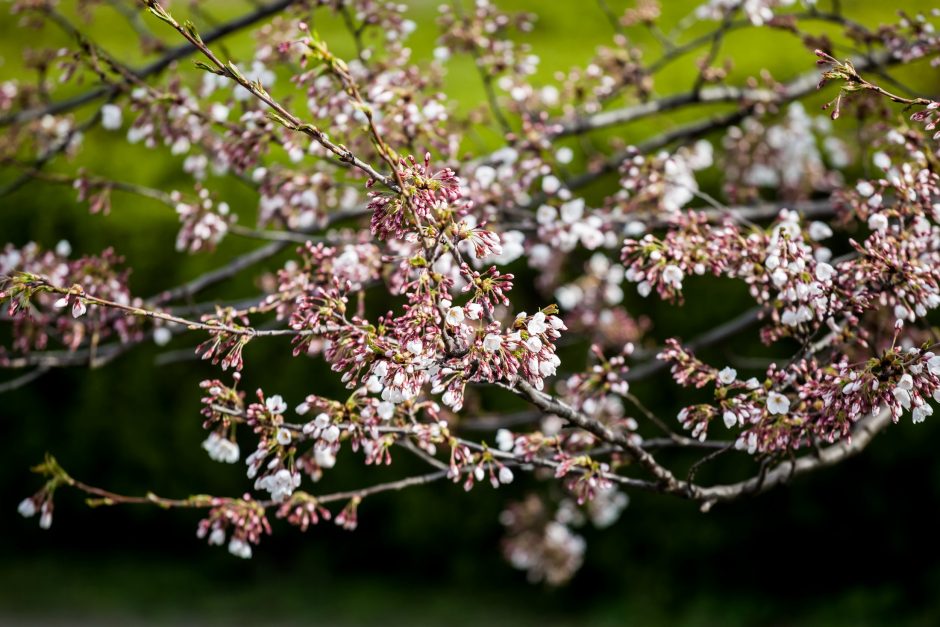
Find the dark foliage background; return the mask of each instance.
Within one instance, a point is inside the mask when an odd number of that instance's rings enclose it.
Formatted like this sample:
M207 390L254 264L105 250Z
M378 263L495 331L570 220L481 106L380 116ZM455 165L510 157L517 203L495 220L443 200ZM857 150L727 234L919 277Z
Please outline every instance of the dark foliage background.
M569 586L556 590L530 585L500 558L498 515L505 501L532 486L523 480L494 492L484 485L468 496L457 486L442 484L366 499L354 534L324 523L303 535L281 523L246 562L194 538L198 512L164 512L155 508L86 508L76 494L61 493L50 532L15 514L16 504L40 485L28 470L48 449L75 477L122 492L240 494L248 485L242 468L212 463L201 448L198 381L217 374L213 367L190 359L194 337L182 337L166 349L143 347L98 370L58 370L2 398L0 417L0 621L125 622L395 624L733 624L940 624L940 541L937 537L940 466L936 461L937 421L888 429L863 456L772 493L700 514L690 503L637 493L618 524L603 532L588 531L587 564ZM70 189L34 183L0 201L1 239L20 245L32 240L47 246L68 238L78 254L114 246L134 269L131 289L142 296L179 283L257 245L230 236L214 256L186 257L173 252L176 218L156 203L117 195L111 217L89 216ZM540 13L539 26L529 39L542 58L542 75L587 60L595 44L609 38L609 25L593 2L500 2ZM253 342L246 354L245 388L281 393L293 405L308 393L340 393L338 381L317 362L289 358L287 341ZM727 286L691 281L684 308L633 298L627 305L652 317L655 337L691 337L749 306L746 295ZM167 189L188 187L177 158L123 143L118 135L96 130L86 138L85 165L93 172ZM731 35L724 50L742 77L766 65L781 79L812 69L813 55L786 35L744 33ZM0 22L0 75L21 76L19 55L25 46L64 43L57 31L25 32L6 14ZM102 7L85 29L105 35L105 44L134 60L138 53L125 22ZM870 26L893 18L894 4L913 11L930 3L841 2L847 14ZM666 416L674 415L681 398L665 376L636 387L634 392ZM458 59L452 67L447 88L465 110L481 100L469 63ZM415 54L427 56L434 45L433 4L415 1ZM321 489L358 486L377 479L379 470L343 463ZM208 180L250 224L256 200L244 190ZM705 354L719 363L739 355L762 355L751 335ZM635 140L682 120L678 115L618 131ZM248 276L205 295L224 299L255 293ZM689 84L694 67L680 63L658 83L661 89ZM220 20L244 10L248 4L216 2L203 6ZM348 43L329 20L317 27L341 54ZM696 1L664 2L667 21L687 15ZM906 77L929 93L936 92L937 71ZM240 34L229 45L234 57L246 52L251 40ZM404 472L412 461L400 454L391 472ZM729 476L734 467L717 467L713 479ZM13 179L14 172L1 172L0 183ZM267 264L273 270L290 255Z

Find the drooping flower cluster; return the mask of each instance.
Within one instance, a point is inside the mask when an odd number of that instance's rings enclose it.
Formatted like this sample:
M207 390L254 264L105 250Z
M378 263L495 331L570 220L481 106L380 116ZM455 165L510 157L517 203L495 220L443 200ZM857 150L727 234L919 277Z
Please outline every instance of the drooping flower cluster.
M454 172L448 168L434 172L430 166L430 153L421 165L412 157L400 160L395 178L402 187L401 193L372 192L368 208L373 212L371 223L372 233L382 240L391 236L401 238L421 232L430 223L437 222L436 212L443 210L453 211L455 202L460 199L459 182Z
M259 544L262 533L271 534L270 523L265 516L263 508L247 494L240 499L212 499L207 517L200 521L197 530L197 537L206 538L209 545L224 545L228 539L228 550L234 556L246 559L252 556L252 544Z

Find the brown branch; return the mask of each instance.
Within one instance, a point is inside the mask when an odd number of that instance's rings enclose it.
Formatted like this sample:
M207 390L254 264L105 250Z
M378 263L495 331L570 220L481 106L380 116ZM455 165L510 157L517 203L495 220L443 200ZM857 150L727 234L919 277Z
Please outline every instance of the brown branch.
M728 441L709 440L701 441L693 438L681 437L679 439L668 437L644 439L640 445L647 450L651 450L671 448L704 449L722 449L734 444Z
M706 512L714 503L730 501L744 496L762 493L772 488L786 483L792 478L834 465L859 453L867 447L875 436L892 422L891 410L884 408L878 414L864 418L858 422L852 432L851 436L815 453L801 457L795 460L782 462L760 476L736 483L697 488L695 498L703 502L702 509Z
M26 385L39 378L50 371L51 366L46 365L41 365L32 370L17 377L0 383L0 394L15 390Z
M288 247L290 243L283 241L278 241L256 249L239 256L222 266L198 276L184 284L161 292L147 301L152 304L159 304L189 298L207 288L235 276L244 270L276 255Z
M79 293L74 289L54 285L41 278L33 282L35 286L46 292L74 297L87 304L113 309L135 317L156 319L180 325L190 330L202 330L217 333L253 337L293 336L320 334L331 330L324 328L304 330L286 329L260 329L249 327L234 326L218 323L206 323L184 318L171 314L120 303L97 297L83 292Z
M721 45L733 21L733 17L739 7L732 7L727 13L720 26L715 32L711 41L709 50L701 65L692 88L692 92L699 92L705 83L707 78L707 70L716 59L720 51Z
M101 499L95 501L93 505L144 504L151 504L166 508L206 508L215 507L226 502L235 502L241 499L199 496L182 499L172 499L149 493L145 496L132 496L119 494L90 485L65 475L62 479L68 486ZM448 472L441 470L425 474L379 484L367 488L333 493L317 497L310 495L317 503L327 503L365 497L383 492L400 490L417 485L430 483L446 477ZM265 508L280 505L280 503L269 500L254 501L258 506ZM306 494L301 491L294 494Z
M439 470L431 473L414 476L399 480L375 485L370 487L361 489L334 493L318 497L314 497L318 503L328 503L338 501L348 500L354 498L360 498L384 492L393 491L399 491L406 488L418 485L423 485L434 482L447 477L448 470Z
M713 86L692 91L670 95L621 108L608 110L563 123L559 132L553 136L558 137L580 134L636 121L653 115L670 111L694 104L713 104L743 101L758 103L771 103L778 97L773 91L764 89L746 89L730 86Z
M645 450L628 436L614 430L574 409L551 395L539 391L521 379L514 386L500 385L532 403L544 411L555 415L591 433L603 441L620 446L636 461L656 479L662 491L669 493L681 490L680 483L669 470L662 466Z

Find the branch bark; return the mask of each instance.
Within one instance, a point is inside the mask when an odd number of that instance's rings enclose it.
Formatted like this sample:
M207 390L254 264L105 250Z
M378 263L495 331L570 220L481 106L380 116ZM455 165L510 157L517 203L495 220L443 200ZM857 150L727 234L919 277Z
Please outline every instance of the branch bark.
M695 498L703 502L702 509L706 511L717 502L725 502L749 495L756 495L788 482L794 478L824 468L832 466L863 451L877 434L892 423L891 412L886 407L877 414L868 417L857 423L850 437L840 441L811 455L806 455L795 460L782 462L762 475L740 482L695 489Z

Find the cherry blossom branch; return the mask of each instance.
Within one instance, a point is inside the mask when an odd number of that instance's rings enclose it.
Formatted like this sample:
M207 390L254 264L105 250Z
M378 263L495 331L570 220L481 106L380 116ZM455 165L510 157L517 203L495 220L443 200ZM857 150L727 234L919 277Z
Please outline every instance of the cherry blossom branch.
M29 122L41 118L46 115L56 115L70 111L100 98L114 96L117 92L113 85L94 88L71 98L0 117L0 127ZM260 7L256 10L228 21L202 36L203 43L209 44L279 13L288 7L299 2L299 0L276 0ZM192 46L184 44L170 49L165 55L140 69L134 71L134 75L142 80L150 76L159 74L176 62L193 54L195 50Z
M211 286L236 276L245 270L275 256L288 248L291 242L284 240L279 240L241 255L220 267L205 273L179 286L165 290L150 298L147 302L158 304L189 298ZM363 208L354 209L338 211L330 214L327 218L327 227L366 215L367 210Z
M204 508L217 507L220 503L235 500L231 499L201 495L180 499L162 497L152 493L142 496L123 495L93 486L73 478L59 467L58 472L53 476L63 484L95 497L89 504L93 506L106 506L136 504L156 505L162 508ZM313 498L316 502L325 504L340 501L347 501L351 499L362 499L368 496L391 491L399 491L406 488L435 482L447 477L447 471L440 470L433 472L378 484L360 489L331 493L320 496L314 496L301 493L296 494ZM260 508L267 508L280 504L270 500L255 501ZM53 457L51 462L58 466Z
M883 411L857 424L852 437L793 461L785 461L753 478L741 482L704 487L677 481L671 489L665 479L659 485L627 480L635 488L679 493L700 502L702 511L707 513L715 504L758 494L787 483L794 478L834 465L864 450L875 436L890 423L890 412ZM149 492L146 496L126 496L95 487L71 478L52 457L48 457L45 466L54 466L51 481L63 484L95 497L89 504L94 506L124 504L151 504L166 508L203 508L214 507L228 500L205 496L196 496L183 499L168 499ZM296 493L295 498L309 498L320 504L342 501L360 500L368 496L435 482L448 477L450 470L440 469L432 472L378 484L361 489L337 492L319 496ZM275 501L257 501L258 507L265 508L277 505Z
M238 256L221 266L196 277L186 283L176 287L165 290L152 297L147 301L156 304L171 302L182 299L187 299L212 286L236 276L251 267L273 257L288 248L289 243L285 241L277 241Z
M47 365L41 365L30 371L12 379L6 381L0 382L0 394L15 390L27 385L50 371L51 367Z
M87 366L91 368L97 368L107 364L115 358L132 348L133 343L109 343L109 344L77 349L73 351L46 351L32 352L22 356L5 358L0 367L7 369L21 369L31 367L38 367L47 369L80 366Z
M890 92L881 87L866 80L860 75L859 70L871 69L872 64L865 64L855 60L848 60L841 62L822 50L816 49L815 54L819 58L818 64L829 67L818 84L819 88L831 80L840 80L844 81L832 112L833 120L839 116L840 109L839 104L843 94L861 90L871 91L883 96L896 103L907 105L908 107L918 105L925 106L936 105L934 101L923 97L906 98Z
M59 294L87 305L94 305L117 310L136 317L149 318L180 325L190 330L202 330L217 333L221 332L235 336L260 337L311 335L322 333L328 329L299 330L289 329L276 329L266 330L249 327L233 326L220 323L207 323L191 320L160 311L151 310L105 299L88 294L79 286L68 288L54 285L41 277L24 277L19 280L25 288L38 292L45 292Z
M736 12L738 8L732 8L727 13L721 24L715 33L711 41L709 49L705 57L699 64L699 71L696 76L692 89L693 92L699 92L708 80L708 71L711 65L716 59L720 51L722 42L727 34Z
M370 165L357 157L348 149L334 143L316 126L304 122L271 97L260 83L248 80L232 62L224 63L211 51L192 25L183 26L155 0L142 0L152 13L172 27L205 56L215 68L213 71L234 81L268 106L274 113L274 119L289 129L305 134L335 155L341 163L352 165L395 192L399 192L400 188L394 179L379 172Z
M891 411L884 409L875 415L867 417L856 424L851 436L809 455L802 456L793 461L784 461L763 474L741 482L700 488L696 491L695 498L702 501L702 511L708 511L715 503L731 501L745 496L756 495L788 482L796 477L832 466L863 451L878 433L892 423Z
M730 113L688 124L643 141L636 146L615 154L590 171L574 177L566 182L566 187L572 190L580 189L592 183L601 177L617 170L624 161L637 153L647 154L673 144L681 144L697 139L717 130L736 124L752 113L755 103L745 103L741 108ZM784 85L776 102L781 105L801 98L813 92L818 86L817 75L808 73ZM877 67L899 63L899 59L886 53L877 53L857 61L857 67L864 68ZM536 207L544 201L544 196L537 196L529 206Z
M603 441L620 446L628 453L661 484L664 491L671 492L680 490L680 484L670 471L658 464L650 454L629 438L584 415L552 396L539 391L526 382L521 380L513 386L499 384L532 403L544 411L554 414L596 436Z
M679 109L692 104L711 104L735 102L771 103L777 101L778 95L769 89L753 89L728 86L711 86L691 91L662 97L621 108L607 110L562 123L560 131L555 135L559 137L575 135L629 123L662 113Z
M603 0L599 4L618 34L585 68L573 68L553 86L532 78L536 60L510 30L531 24L483 2L471 14L444 7L442 39L429 66L410 61L405 41L415 26L399 4L368 1L332 6L355 42L359 60L347 66L298 17L263 28L250 74L213 50L190 22L179 23L155 0L142 2L207 59L201 87L174 78L162 94L55 13L46 16L80 41L61 68L98 75L113 99L132 88L129 142L173 146L201 199L92 176L27 173L48 182L77 184L80 200L93 191L92 211L103 207L112 188L173 206L183 221L177 244L195 253L228 233L272 241L203 275L143 300L131 297L125 263L116 251L73 257L70 244L6 246L0 253L12 348L0 350L0 366L31 369L0 385L0 392L25 384L56 366L104 364L150 337L160 347L190 329L209 335L195 353L235 372L200 382L205 451L216 462L237 463L248 441L247 476L254 486L240 499L196 495L186 499L120 495L73 480L50 457L42 468L49 481L19 509L50 525L53 489L74 486L98 504L142 503L208 509L198 533L242 558L269 528L269 509L302 529L334 514L320 504L347 501L334 520L351 529L362 498L445 479L471 490L479 483L508 484L516 471L555 482L539 494L535 516L509 504L507 547L518 541L528 556L560 550L540 543L574 537L560 513L578 505L597 524L617 517L630 489L676 496L708 507L762 491L861 451L890 417L922 422L940 398L940 363L929 313L940 306L936 158L921 129L881 124L892 117L884 107L859 107L859 138L873 147L877 176L849 183L857 164L842 132L793 103L814 93L816 72L777 84L768 71L738 87L728 85L718 61L726 35L746 22L782 30L830 51L845 49L807 30L775 0L735 3L710 2L681 24L676 42L698 18L720 22L687 45L664 40L655 2L643 2L617 18ZM684 278L743 284L757 305L686 342L670 337L653 360L647 319L626 304L625 281L641 296L682 301ZM291 336L293 356L321 358L349 392L305 396L291 415L282 395L244 391L242 349L254 336ZM857 74L926 57L940 42L915 20L870 33L835 15L808 17L842 25L847 38L882 50L829 69L849 74L848 87L925 109L913 117L933 131L938 104L883 91ZM487 124L478 107L461 120L442 94L442 59L469 46L479 69L493 67L510 99L498 102L492 76L483 79L496 123L521 125L495 154L470 161L463 139ZM317 497L300 490L354 453L372 467L415 456L423 468L409 477ZM691 352L749 330L760 320L762 342L793 357L753 367L757 376L741 377L732 365L706 363ZM60 154L76 136L72 118L50 118L13 130L8 154ZM303 244L246 299L210 303L193 295L281 253L293 243ZM714 395L707 401L656 414L629 385L668 368L678 385ZM258 194L258 228L240 226L203 183L212 174L230 172ZM664 123L636 147L598 155L599 131L677 111L702 114L684 124ZM690 92L651 97L654 74L674 59L705 46ZM291 73L291 87L349 146L334 141L269 93L274 62ZM697 472L729 452L756 462L740 482L707 486L696 482ZM38 88L9 81L0 92L0 110L46 97L44 66ZM631 26L648 29L664 46L652 64L629 36ZM507 390L530 408L487 413L493 389ZM524 256L538 276L534 291L524 289L508 268ZM620 184L605 197L576 193L616 169ZM101 110L105 131L123 128L122 108L110 103ZM236 88L206 114L201 103L230 80ZM368 23L386 32L374 45L361 36ZM576 563L582 550L574 540L559 551ZM229 122L232 101L249 100L237 122ZM578 134L585 168L564 140ZM627 91L640 102L604 110ZM725 130L721 142L691 142ZM532 294L557 298L558 304L532 302ZM266 154L280 141L286 154Z

